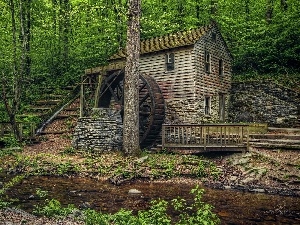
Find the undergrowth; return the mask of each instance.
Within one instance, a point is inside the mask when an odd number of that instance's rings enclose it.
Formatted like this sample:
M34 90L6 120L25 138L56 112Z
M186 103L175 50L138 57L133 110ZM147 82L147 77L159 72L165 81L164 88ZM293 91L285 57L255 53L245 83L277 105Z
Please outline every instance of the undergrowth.
M35 214L42 215L49 217L64 217L70 214L75 215L85 222L86 225L107 224L121 225L125 224L136 225L148 225L152 224L159 225L168 225L172 224L183 225L207 224L212 225L221 223L216 214L212 212L213 206L210 205L202 201L202 196L205 191L197 186L190 191L194 196L194 200L192 204L187 204L187 200L180 198L174 199L170 202L160 199L151 201L150 206L148 210L141 210L134 214L131 210L121 209L117 213L111 214L104 213L89 209L82 211L80 211L70 204L66 207L62 207L61 203L54 199L50 200L46 200L46 204L43 206L36 206L34 212ZM176 217L172 217L168 212L169 207L176 211L175 212Z
M300 91L300 75L299 73L281 74L260 74L253 72L252 73L236 74L232 76L233 81L239 81L237 82L244 81L242 82L249 81L259 81L257 80L264 81L272 81L278 84L297 91Z

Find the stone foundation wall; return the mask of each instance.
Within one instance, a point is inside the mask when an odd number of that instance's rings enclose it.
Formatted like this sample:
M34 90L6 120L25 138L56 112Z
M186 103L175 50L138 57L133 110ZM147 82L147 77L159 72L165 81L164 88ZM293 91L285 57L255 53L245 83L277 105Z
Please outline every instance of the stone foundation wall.
M79 118L73 136L72 144L74 148L79 149L91 149L100 151L104 151L121 150L122 146L122 131L123 133L122 119L119 111L111 109L102 108L92 109L92 113L90 117L85 117Z
M269 126L282 127L291 127L295 126L300 115L300 94L294 91L271 82L270 81L266 82L252 81L254 82L248 82L232 83L229 112L229 118L230 122L245 122L268 123Z
M220 95L215 95L211 96L211 101L210 114L205 116L204 107L205 109L204 102L205 96L200 97L196 100L192 99L188 99L177 101L165 101L166 107L166 117L164 123L169 124L182 124L186 123L191 124L216 123L228 121L228 115L229 95L227 94L223 96L225 96L224 121L220 121L219 109L220 105Z

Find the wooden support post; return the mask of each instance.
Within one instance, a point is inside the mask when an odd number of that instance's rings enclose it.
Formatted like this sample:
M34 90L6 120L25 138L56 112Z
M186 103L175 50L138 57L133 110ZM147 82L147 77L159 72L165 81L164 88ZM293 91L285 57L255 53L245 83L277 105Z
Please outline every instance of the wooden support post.
M18 128L20 136L20 140L24 139L23 138L23 124L21 123L17 123Z
M83 117L84 113L84 83L81 84L80 95L80 118Z
M98 82L95 95L94 104L94 108L98 108L98 100L100 96L100 93L103 79L103 75L101 74L99 74L98 78Z
M1 125L1 136L4 136L4 126L1 122L0 127Z
M220 130L220 144L222 148L223 146L223 130L221 125Z
M249 126L247 126L247 151L249 151Z
M35 125L36 124L32 123L30 125L30 138L34 137L35 135Z
M166 128L163 124L162 127L162 150L166 149L165 148L165 141L166 135L165 137L166 132L165 131Z
M224 145L226 148L226 125L224 128Z
M203 139L204 143L203 142L204 146L204 151L206 151L206 144L207 146L206 142L206 138L207 136L206 131L206 127L203 127L204 133L203 131L204 141Z

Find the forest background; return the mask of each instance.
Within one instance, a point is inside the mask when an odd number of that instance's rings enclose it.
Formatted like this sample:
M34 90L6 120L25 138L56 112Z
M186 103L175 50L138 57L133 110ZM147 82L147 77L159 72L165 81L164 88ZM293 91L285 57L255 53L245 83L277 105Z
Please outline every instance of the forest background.
M44 90L51 87L57 89L79 83L85 69L105 64L111 55L126 45L127 13L127 0L0 0L0 68L2 101L0 103L0 121L9 121L5 103L9 104L13 113L20 114L25 111L33 100L39 97ZM238 80L272 78L291 88L299 90L300 70L300 0L152 0L142 0L141 35L142 39L159 36L178 31L186 30L206 25L212 20L216 21L234 58L233 65L234 80Z

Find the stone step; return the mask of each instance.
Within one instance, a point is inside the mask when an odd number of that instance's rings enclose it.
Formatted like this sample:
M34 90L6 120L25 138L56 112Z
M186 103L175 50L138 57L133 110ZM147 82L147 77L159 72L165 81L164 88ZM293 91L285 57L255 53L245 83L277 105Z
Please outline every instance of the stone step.
M35 102L35 105L39 105L40 106L44 105L45 106L56 105L60 103L61 101L62 100L58 100L50 99L52 100L48 99L50 100L39 100Z
M252 146L257 148L261 148L278 149L285 149L296 150L300 150L300 144L294 144L278 143L262 142L249 142L250 146Z
M296 123L295 128L296 128L300 129L300 115L299 118L297 122Z
M299 144L300 146L300 140L296 140L282 139L251 139L250 138L249 143L262 143L279 144L284 144L288 145Z
M56 116L55 119L66 119L72 117L79 117L79 115L77 114L70 114L66 115L60 114Z
M157 145L151 148L150 149L151 152L159 152L163 150L162 147L162 145L160 144Z
M76 108L65 108L64 111L76 111L81 109L78 107L74 107Z
M33 113L25 113L18 115L16 115L18 119L19 118L34 117L38 117L42 114L40 113L35 112Z
M64 134L70 132L67 130L61 130L59 131L44 131L40 132L40 135L44 135L55 134Z
M42 111L44 112L53 109L50 107L41 107L31 106L29 110L32 111L36 112L39 111L39 112Z
M61 94L51 94L47 95L48 98L53 99L61 99L65 97L65 95Z
M298 133L300 134L300 128L282 128L272 127L268 127L268 132L275 133L295 133L299 134Z
M36 136L34 137L27 138L25 139L26 145L33 145L38 144L42 141L37 137Z
M268 133L266 134L250 134L249 137L251 139L283 139L296 140L300 140L300 134L294 134L284 133L276 134Z
M77 87L75 86L66 86L62 89L64 90L71 91L75 89Z

